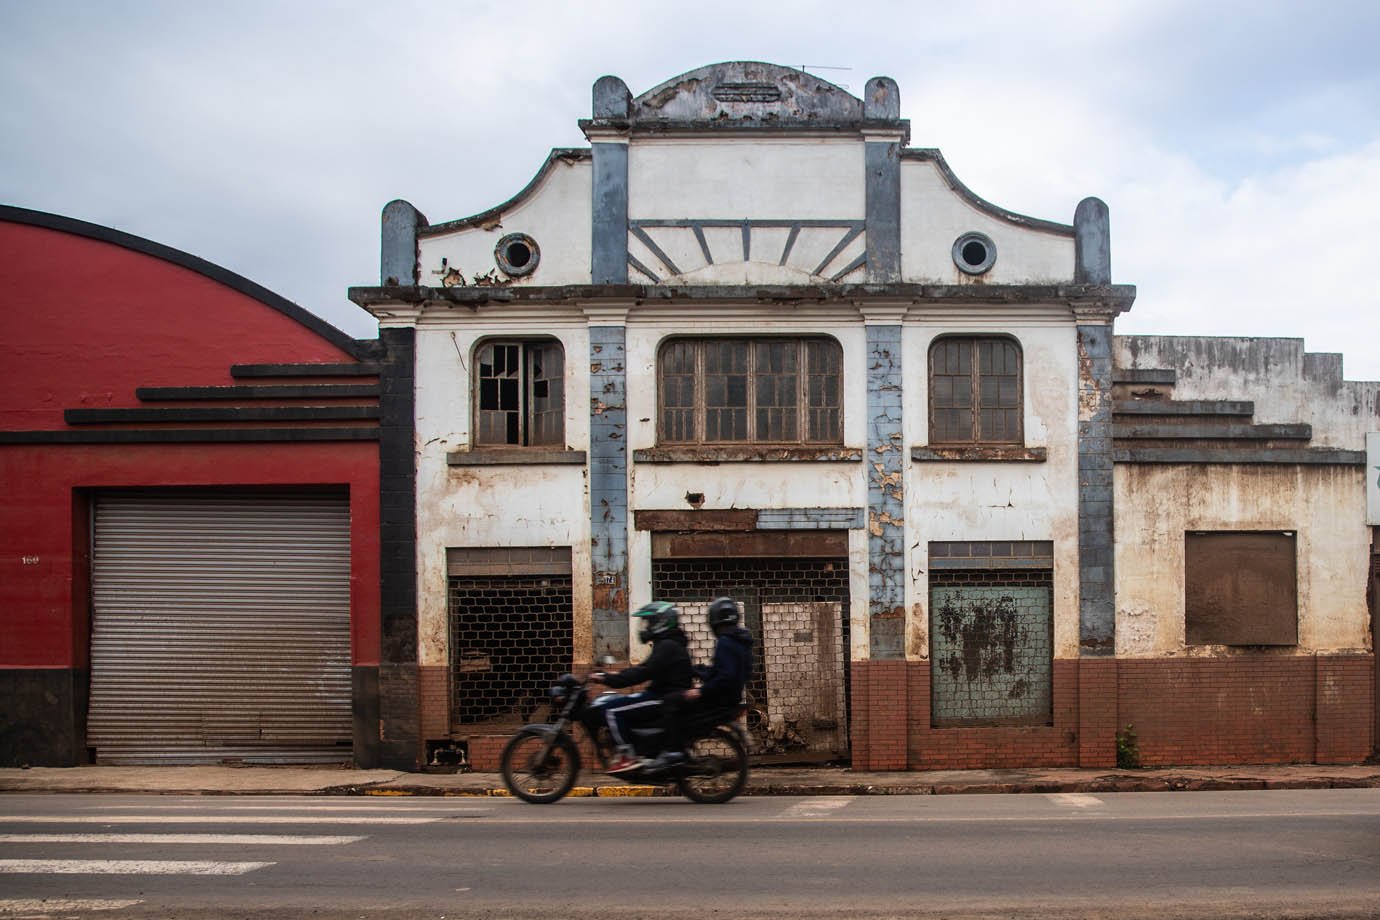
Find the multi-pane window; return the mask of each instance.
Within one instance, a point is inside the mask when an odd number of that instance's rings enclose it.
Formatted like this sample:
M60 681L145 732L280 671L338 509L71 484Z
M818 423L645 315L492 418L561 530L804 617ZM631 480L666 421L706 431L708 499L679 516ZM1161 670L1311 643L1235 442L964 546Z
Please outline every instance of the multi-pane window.
M673 340L661 348L658 365L660 441L664 444L721 444L744 443L773 444L841 444L841 350L834 340L822 338L706 338Z
M486 341L477 348L475 364L475 445L480 446L562 446L564 442L564 379L563 352L559 343L551 340L528 341Z
M1021 353L1015 342L1004 337L946 337L936 341L930 348L930 444L1022 444L1022 412Z

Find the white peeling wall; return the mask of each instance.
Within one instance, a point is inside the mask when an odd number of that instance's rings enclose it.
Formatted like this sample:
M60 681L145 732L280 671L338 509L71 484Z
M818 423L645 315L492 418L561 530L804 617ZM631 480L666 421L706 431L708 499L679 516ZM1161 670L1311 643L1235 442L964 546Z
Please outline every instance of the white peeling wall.
M776 315L721 310L696 316L663 317L630 321L627 332L628 443L630 451L657 446L657 392L656 355L663 341L677 335L756 335L768 330L773 334L831 337L840 344L843 355L843 446L866 448L866 332L857 314L852 309L829 316L818 310L806 321L789 322ZM687 510L686 492L703 493L705 509L864 508L867 501L867 485L862 462L808 462L634 463L630 454L630 509ZM850 636L855 656L867 657L867 544L864 531L854 531L863 539L850 539L849 558L852 602ZM633 606L650 599L637 594L651 584L651 542L649 533L635 530L630 536L630 566Z
M862 219L865 205L863 144L855 139L785 138L768 141L675 139L638 140L629 147L629 219Z
M1054 541L1054 657L1077 657L1079 640L1077 414L1078 367L1075 329L1070 321L1024 325L994 317L985 321L905 327L905 421L907 446L928 444L928 349L938 336L957 334L1006 334L1021 345L1024 394L1024 445L1047 449L1046 462L911 462L906 470L907 567L911 574L907 641L908 657L928 657L928 544L933 541Z
M1307 353L1303 338L1186 337L1172 336L1115 336L1114 341L1114 363L1117 368L1172 369L1178 374L1172 397L1177 400L1253 400L1256 423L1309 423L1313 428L1311 446L1363 450L1366 432L1380 430L1380 382L1344 381L1341 354Z
M1068 283L1073 280L1075 263L1074 239L1070 236L1036 230L1007 221L979 209L951 187L934 161L907 159L901 165L901 268L903 281L916 283L971 284L1027 284ZM994 242L998 257L990 270L980 276L971 276L959 270L952 259L952 245L962 234L973 231L987 235Z
M418 331L416 349L417 532L419 665L448 664L448 639L446 549L452 547L570 546L572 550L577 661L592 654L589 632L591 601L590 519L586 466L578 465L449 466L447 454L470 448L472 366L476 344L487 337L543 334L559 338L565 350L566 443L571 449L587 450L589 438L588 394L588 332L583 316L545 318L539 328L495 322L424 325Z
M441 261L445 258L447 269L456 269L469 285L476 276L492 272L500 279L507 278L497 267L494 250L499 240L509 233L525 233L535 241L540 251L539 266L531 273L511 280L514 286L584 284L590 283L591 237L592 164L588 158L575 160L556 159L547 175L524 200L486 224L419 239L419 281L423 286L442 287L444 274Z
M1298 654L1367 650L1368 646L1366 592L1369 560L1369 532L1364 523L1363 471L1356 467L1324 466L1117 464L1115 468L1117 617L1116 656L1140 658L1223 654L1223 646L1186 646L1185 637L1184 535L1188 531L1293 531L1297 534Z

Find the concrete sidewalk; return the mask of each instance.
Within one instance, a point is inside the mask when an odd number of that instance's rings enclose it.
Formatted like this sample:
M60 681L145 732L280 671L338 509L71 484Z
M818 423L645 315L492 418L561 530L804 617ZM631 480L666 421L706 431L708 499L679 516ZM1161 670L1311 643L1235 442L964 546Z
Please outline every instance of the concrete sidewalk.
M1380 764L1358 765L1278 765L1170 768L1135 770L1056 768L989 770L894 772L860 772L838 767L761 767L753 769L746 795L922 795L992 793L1092 793L1162 791L1297 789L1380 787ZM83 767L0 769L0 793L122 793L237 795L287 794L302 795L484 796L506 794L500 776L492 773L411 773L386 770L359 770L344 766L219 766ZM673 787L627 786L603 774L584 774L574 794L581 795L677 795Z

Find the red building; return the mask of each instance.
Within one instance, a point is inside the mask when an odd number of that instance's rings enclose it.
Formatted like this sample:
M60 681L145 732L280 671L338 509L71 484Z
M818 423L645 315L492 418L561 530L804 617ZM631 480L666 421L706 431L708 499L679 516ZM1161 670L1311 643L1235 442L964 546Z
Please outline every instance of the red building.
M0 281L6 321L0 349L0 679L0 765L165 762L349 760L368 766L378 758L379 550L378 372L372 342L358 341L256 283L186 253L111 229L40 212L3 206L0 216Z

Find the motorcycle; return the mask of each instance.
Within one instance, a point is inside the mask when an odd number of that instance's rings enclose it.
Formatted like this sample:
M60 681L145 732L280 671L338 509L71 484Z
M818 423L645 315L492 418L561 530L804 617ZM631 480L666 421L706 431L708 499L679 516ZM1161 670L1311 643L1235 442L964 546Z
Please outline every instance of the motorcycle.
M616 752L605 722L605 706L621 697L615 693L603 693L591 701L588 690L589 678L564 674L551 689L553 722L526 724L513 735L502 752L500 764L505 787L515 796L529 803L544 804L559 801L573 788L582 766L580 752L572 733L577 724L585 730L601 768L606 771ZM739 794L747 784L748 770L746 739L738 721L746 709L741 705L689 714L683 729L687 744L685 761L659 769L645 767L616 774L620 780L656 785L673 782L681 793L693 801L708 804L725 803ZM633 728L631 740L636 753L645 759L657 755L663 730L657 727Z

